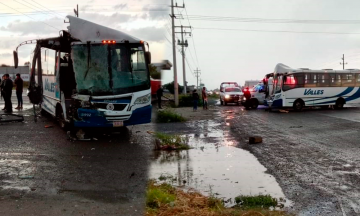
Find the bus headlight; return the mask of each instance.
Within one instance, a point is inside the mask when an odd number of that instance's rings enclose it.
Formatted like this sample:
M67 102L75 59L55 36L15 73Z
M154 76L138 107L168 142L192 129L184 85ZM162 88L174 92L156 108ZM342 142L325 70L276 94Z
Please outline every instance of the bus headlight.
M135 104L145 104L149 102L150 102L151 98L151 94L147 94L149 95L142 96L136 99L134 103Z
M228 99L231 97L229 95L225 95L225 98Z

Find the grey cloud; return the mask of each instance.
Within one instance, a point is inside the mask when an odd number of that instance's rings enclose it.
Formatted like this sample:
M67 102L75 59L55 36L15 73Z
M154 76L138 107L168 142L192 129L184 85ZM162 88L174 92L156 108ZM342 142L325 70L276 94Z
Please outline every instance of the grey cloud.
M165 34L164 28L157 28L151 27L147 27L145 28L135 29L130 31L129 34L130 34L142 40L148 41L159 42L164 41L165 39L164 32Z
M142 9L146 14L149 19L164 19L169 13L169 7L165 5L145 5Z
M7 58L12 56L12 53L0 53L0 58Z
M127 4L125 3L123 4L118 4L114 6L114 9L123 9L127 7Z
M1 31L5 31L18 33L22 36L33 34L41 35L58 32L61 28L62 27L58 25L63 21L57 18L52 18L42 22L40 21L27 21L25 22L17 20L8 24L7 26L2 26L0 29Z

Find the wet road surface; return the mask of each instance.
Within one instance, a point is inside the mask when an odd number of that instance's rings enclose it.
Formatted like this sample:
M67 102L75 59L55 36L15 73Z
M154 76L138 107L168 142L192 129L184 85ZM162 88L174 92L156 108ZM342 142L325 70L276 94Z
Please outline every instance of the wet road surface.
M360 108L346 108L342 110L307 110L300 112L281 113L277 112L268 112L263 109L253 110L245 110L241 107L233 106L218 107L224 122L230 129L233 136L237 138L240 148L249 149L267 169L270 174L274 175L282 188L287 198L293 201L292 211L299 215L360 215L360 167L359 163L360 145L360 135L359 131L360 125ZM248 137L253 135L263 136L263 144L248 145Z
M152 124L130 127L126 130L117 130L113 132L106 130L92 130L91 134L96 140L86 142L82 141L70 142L67 138L66 132L61 130L50 116L40 118L35 124L32 116L25 116L25 123L7 123L0 125L0 215L143 215L145 204L145 192L147 181L148 162L151 139L145 131L154 129ZM50 124L53 128L44 128Z
M209 120L191 121L184 124L180 123L170 124L156 124L157 131L166 133L182 135L187 138L187 143L193 148L189 150L177 151L155 151L152 160L150 167L149 178L165 181L179 187L186 189L194 189L201 192L206 195L213 195L226 201L228 207L234 205L234 198L240 195L257 195L261 194L265 195L269 194L273 197L278 198L286 206L291 206L291 201L287 200L282 190L274 177L266 172L266 168L260 164L256 157L248 151L238 147L238 142L237 137L233 136L220 111Z

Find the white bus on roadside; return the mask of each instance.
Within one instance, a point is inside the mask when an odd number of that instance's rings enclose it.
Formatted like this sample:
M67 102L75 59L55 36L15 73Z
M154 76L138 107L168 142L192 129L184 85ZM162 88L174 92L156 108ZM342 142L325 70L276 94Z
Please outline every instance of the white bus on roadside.
M266 100L270 108L293 108L298 111L302 110L303 107L320 106L327 106L332 105L336 108L340 109L343 108L344 104L360 104L360 69L336 70L329 69L315 70L311 70L307 68L293 69L283 64L279 64L275 67L273 82L274 87L270 93L270 99Z
M31 103L41 105L41 109L60 119L61 127L70 126L77 128L96 127L118 127L149 123L151 119L152 108L151 101L150 75L148 66L151 62L150 52L146 51L147 43L125 33L72 16L67 16L70 24L67 30L61 31L58 37L38 39L21 43L14 52L15 69L18 64L18 56L17 51L19 46L32 43L36 44L32 60L29 93Z

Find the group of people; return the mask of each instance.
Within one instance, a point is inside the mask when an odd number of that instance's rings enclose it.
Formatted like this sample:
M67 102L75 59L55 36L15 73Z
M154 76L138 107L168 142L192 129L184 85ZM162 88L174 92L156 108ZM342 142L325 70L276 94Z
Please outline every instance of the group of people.
M22 97L23 89L23 81L20 75L21 74L16 74L16 78L14 82L11 80L9 74L4 74L0 80L0 87L1 95L5 102L5 106L2 110L6 113L12 113L13 111L11 99L13 86L16 85L16 94L18 102L18 106L14 109L22 109L23 107L23 101Z
M192 94L193 104L193 111L197 111L199 97L199 93L198 95L197 90L193 90ZM205 86L202 90L202 91L203 109L206 110L208 109L208 99ZM163 96L163 90L160 84L159 87L156 93L157 93L158 104L158 108L161 109L162 109L161 103L161 99Z
M199 93L198 95L197 90L193 90L192 96L193 100L193 111L197 111L199 97ZM204 86L202 90L202 95L203 109L206 110L208 109L208 99L206 91L206 89Z

